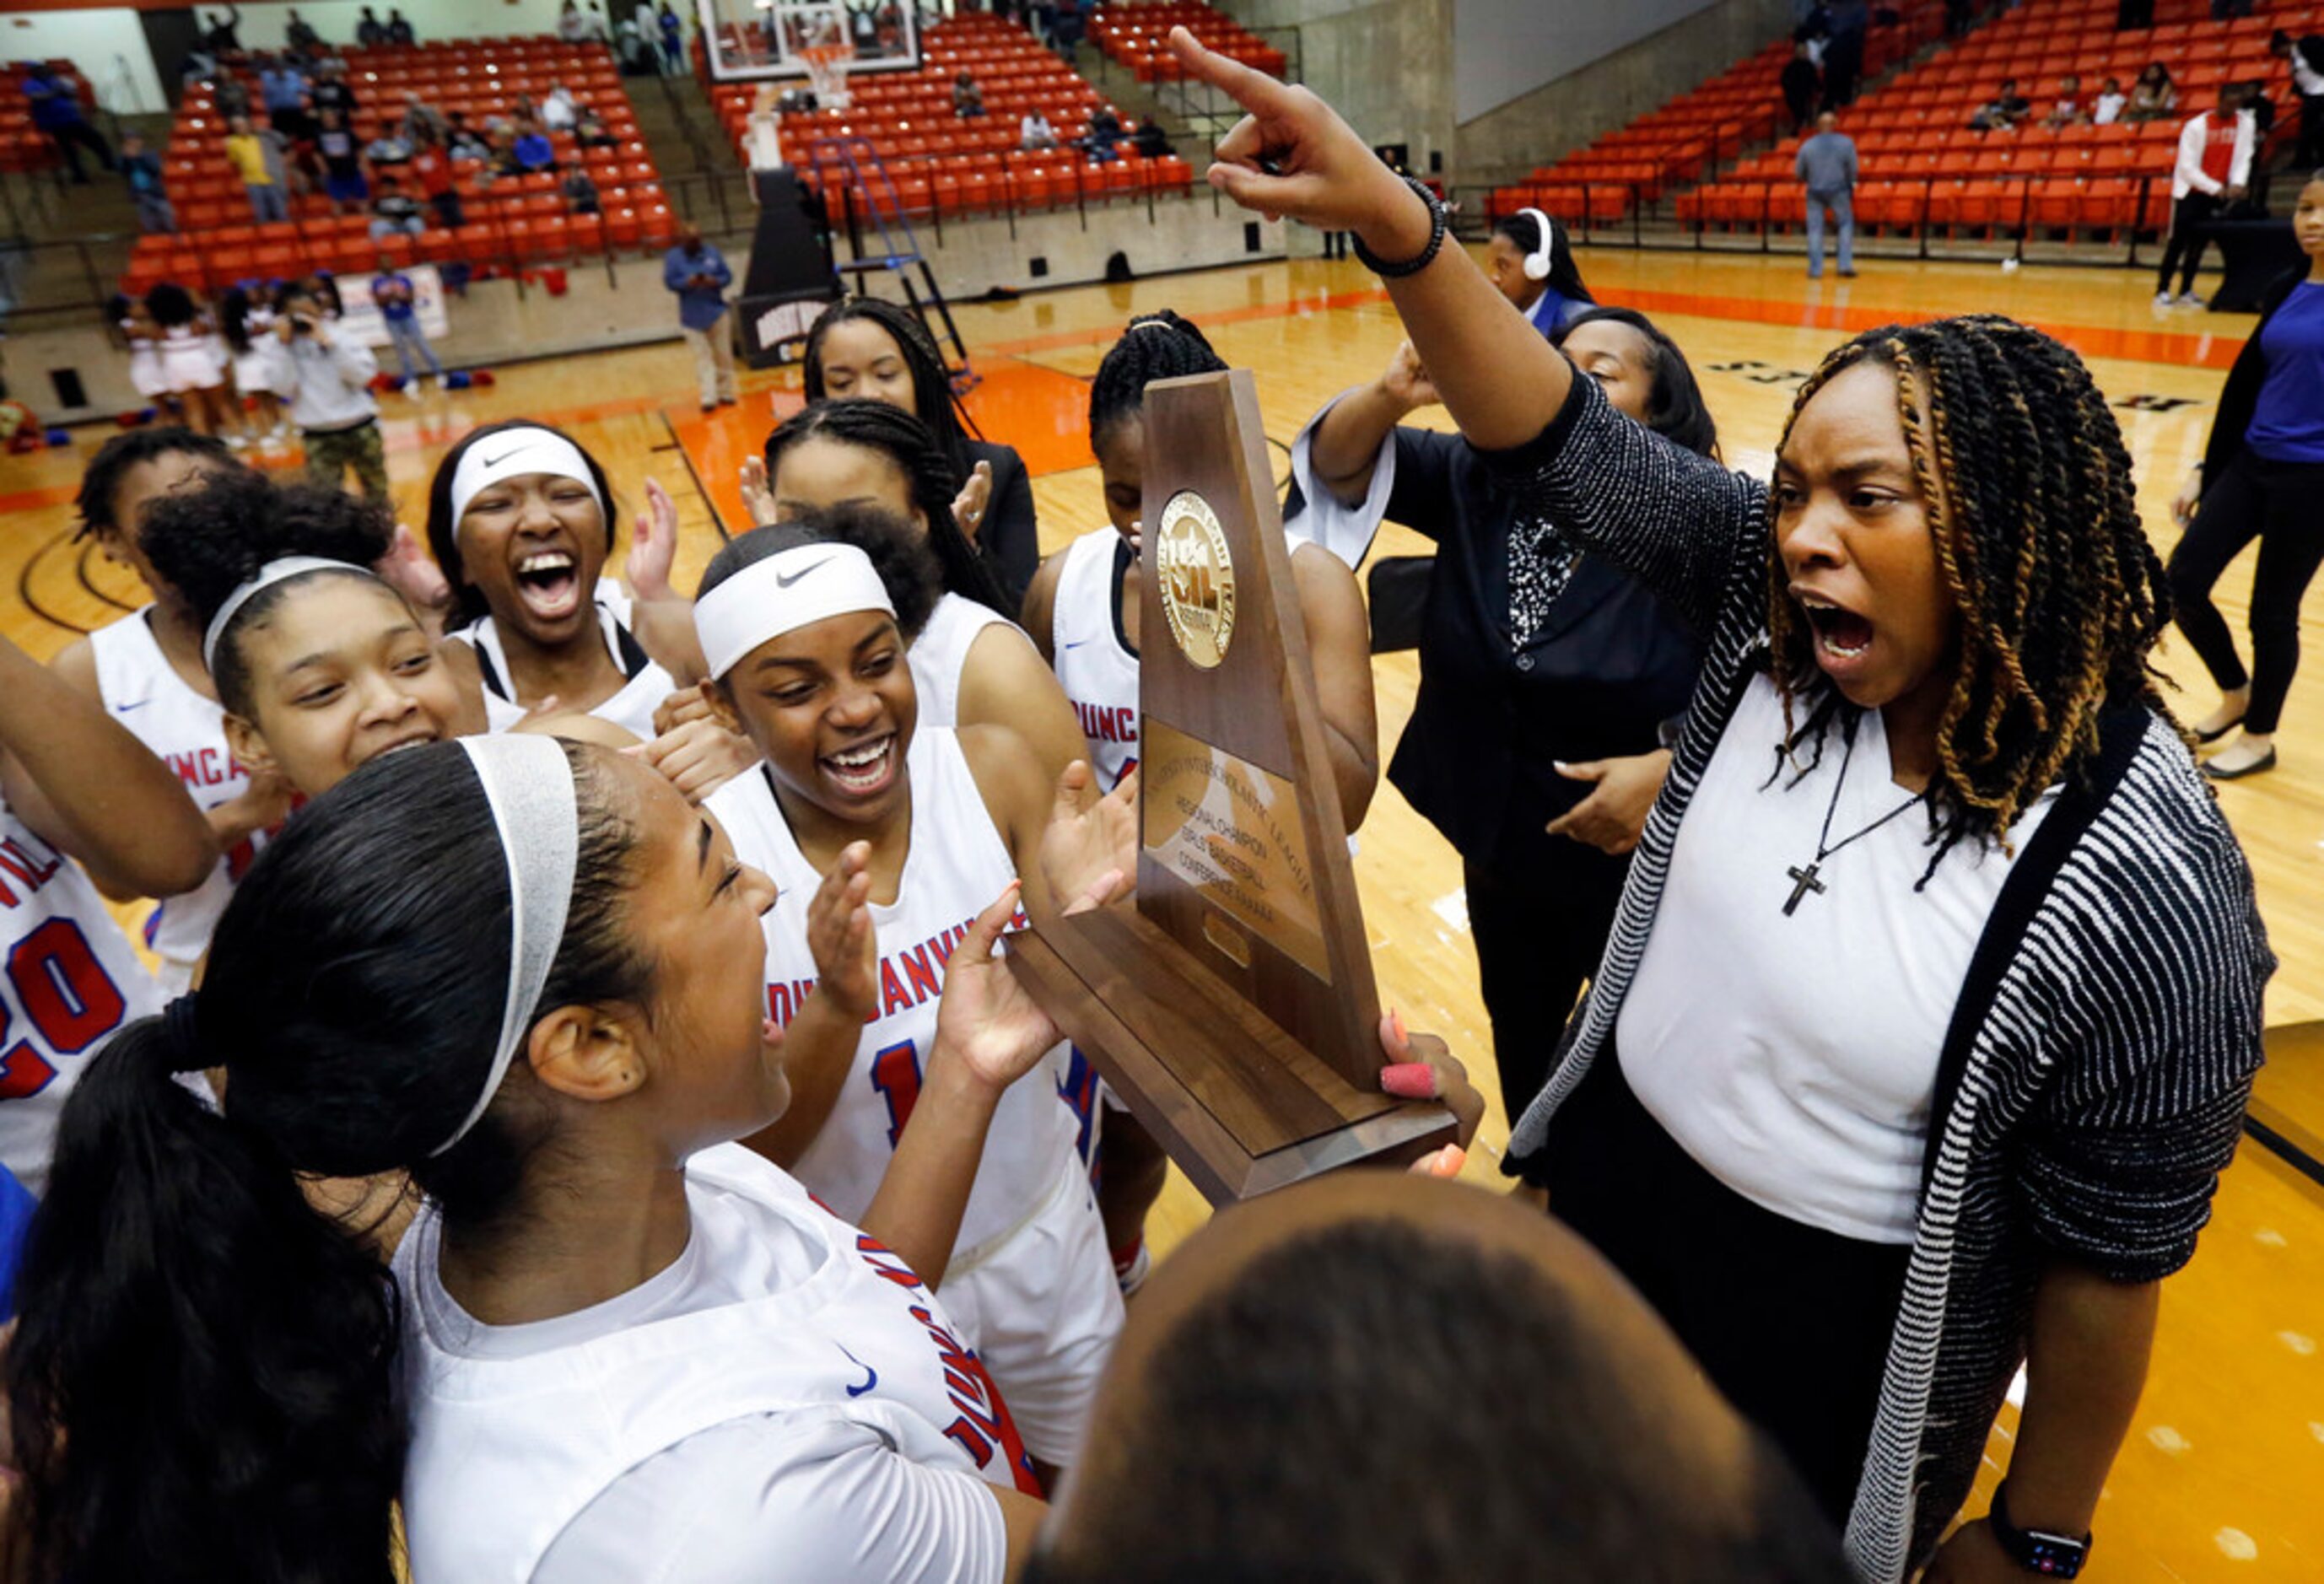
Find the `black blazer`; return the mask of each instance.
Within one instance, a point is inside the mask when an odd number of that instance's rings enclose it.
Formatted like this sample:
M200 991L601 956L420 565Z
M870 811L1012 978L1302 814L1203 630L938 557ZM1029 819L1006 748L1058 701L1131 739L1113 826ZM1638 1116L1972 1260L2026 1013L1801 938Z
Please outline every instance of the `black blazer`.
M992 486L985 517L974 538L978 552L1005 594L1012 619L1020 609L1039 560L1038 528L1028 472L1018 453L1006 445L968 437L963 441L968 469L980 461L991 465Z
M1649 751L1657 746L1660 724L1685 710L1702 666L1701 643L1672 608L1609 561L1585 554L1545 622L1520 653L1509 641L1508 543L1518 506L1460 437L1402 428L1396 430L1397 474L1385 515L1437 540L1439 551L1421 626L1419 695L1388 769L1389 780L1468 860L1538 862L1603 856L1542 828L1588 794L1589 787L1557 775L1553 761L1574 762Z
M2267 373L2266 357L2261 345L2263 334L2273 317L2310 273L2303 266L2287 272L2269 287L2262 300L2261 318L2236 356L2220 393L2204 457L2203 478L2206 491L2219 480L2243 448Z

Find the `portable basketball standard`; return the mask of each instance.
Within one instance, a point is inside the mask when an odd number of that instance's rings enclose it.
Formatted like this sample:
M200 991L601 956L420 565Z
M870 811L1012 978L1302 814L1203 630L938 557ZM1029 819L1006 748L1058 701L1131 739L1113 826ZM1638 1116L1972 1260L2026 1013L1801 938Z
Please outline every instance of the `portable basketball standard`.
M1146 389L1145 556L1141 617L1140 852L1136 898L1008 936L1015 973L1213 1202L1243 1199L1358 1161L1405 1162L1455 1138L1456 1123L1445 1108L1381 1094L1377 994L1277 507L1271 488L1251 374L1240 371L1157 382Z

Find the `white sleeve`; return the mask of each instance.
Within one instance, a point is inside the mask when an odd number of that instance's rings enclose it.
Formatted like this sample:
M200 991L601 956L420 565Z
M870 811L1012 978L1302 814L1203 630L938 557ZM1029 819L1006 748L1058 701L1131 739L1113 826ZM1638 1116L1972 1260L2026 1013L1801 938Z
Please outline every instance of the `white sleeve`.
M877 1584L901 1579L926 1584L1000 1584L1005 1570L1006 1540L1000 1507L989 1486L971 1472L908 1462L870 1424L838 1418L755 1415L706 1430L644 1461L599 1495L556 1537L532 1575L534 1584Z
M1315 543L1354 568L1360 565L1377 534L1394 488L1397 456L1396 436L1393 428L1383 439L1363 502L1349 507L1314 478L1312 459L1313 435L1325 415L1357 388L1351 388L1317 411L1296 437L1292 447L1291 472L1304 502L1300 512L1286 520L1286 533L1294 539Z
M2182 127L2179 146L2175 178L2177 185L2216 196L2221 189L2220 185L2212 180L2202 168L2202 152L2206 131L2203 118L2193 118Z
M2249 112L2238 112L2236 118L2236 135L2231 161L2229 185L2237 188L2245 187L2248 183L2256 142L2256 117Z

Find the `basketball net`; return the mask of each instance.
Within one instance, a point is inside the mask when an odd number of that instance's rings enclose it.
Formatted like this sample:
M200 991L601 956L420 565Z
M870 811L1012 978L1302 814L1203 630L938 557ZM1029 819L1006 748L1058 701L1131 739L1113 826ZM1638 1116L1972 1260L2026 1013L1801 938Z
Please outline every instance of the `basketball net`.
M852 98L845 81L855 53L851 43L844 41L803 47L797 52L805 68L807 84L822 109L847 110Z

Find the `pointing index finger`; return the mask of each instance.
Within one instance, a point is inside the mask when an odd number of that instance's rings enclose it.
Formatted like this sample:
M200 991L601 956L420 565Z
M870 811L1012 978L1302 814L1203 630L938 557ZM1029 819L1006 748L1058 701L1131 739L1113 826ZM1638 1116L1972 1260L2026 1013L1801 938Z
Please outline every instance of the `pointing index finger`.
M1224 91L1249 110L1259 115L1280 114L1287 105L1286 86L1272 77L1211 51L1199 42L1184 25L1174 26L1167 41L1176 58L1192 75Z

